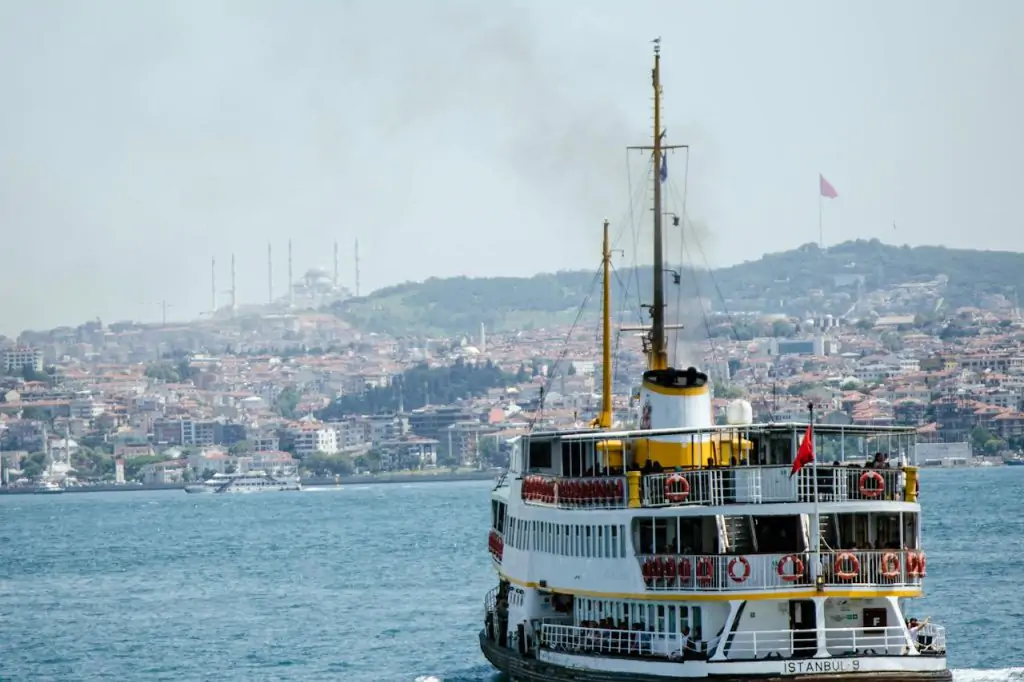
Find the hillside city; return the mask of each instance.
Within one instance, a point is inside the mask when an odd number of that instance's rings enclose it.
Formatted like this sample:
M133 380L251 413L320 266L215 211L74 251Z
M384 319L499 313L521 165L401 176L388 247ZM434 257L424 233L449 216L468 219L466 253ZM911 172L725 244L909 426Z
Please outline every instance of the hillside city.
M355 474L481 470L505 465L511 445L530 428L570 428L587 424L600 404L600 329L592 323L583 328L557 327L490 333L483 324L475 334L448 338L415 338L363 332L324 308L296 309L292 305L245 312L230 309L188 324L91 323L0 339L0 481L9 486L29 485L45 474L70 485L134 481L150 484L177 484L244 470L298 470L306 477L342 477ZM977 305L930 314L905 312L938 308L944 279L881 288L864 295L847 316L708 312L705 337L678 343L677 366L695 363L713 378L715 411L721 421L731 399L746 398L761 421L806 421L808 401L815 405L822 420L834 424L913 426L938 458L1003 457L1024 445L1024 324L1013 302L1002 296L982 296ZM617 419L629 421L644 360L641 332L614 332L614 403Z

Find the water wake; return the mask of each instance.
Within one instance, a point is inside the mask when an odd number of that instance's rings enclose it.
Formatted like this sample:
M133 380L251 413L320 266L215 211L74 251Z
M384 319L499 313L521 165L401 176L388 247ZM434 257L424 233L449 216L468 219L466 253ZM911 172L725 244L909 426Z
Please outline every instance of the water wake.
M955 669L952 671L955 682L1024 682L1024 667L1010 667L1012 668L992 669Z

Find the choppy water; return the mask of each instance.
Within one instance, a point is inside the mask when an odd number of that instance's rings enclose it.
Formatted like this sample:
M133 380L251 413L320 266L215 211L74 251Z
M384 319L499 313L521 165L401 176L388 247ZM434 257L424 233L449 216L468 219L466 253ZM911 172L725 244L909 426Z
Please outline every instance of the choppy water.
M382 485L251 496L190 496L177 491L0 497L0 680L298 680L491 682L497 678L476 648L483 594L495 583L486 550L489 483ZM923 479L930 594L914 612L947 625L957 682L1024 682L1024 592L1018 559L1024 550L1024 508L1018 494L1024 482L1024 467L927 472Z

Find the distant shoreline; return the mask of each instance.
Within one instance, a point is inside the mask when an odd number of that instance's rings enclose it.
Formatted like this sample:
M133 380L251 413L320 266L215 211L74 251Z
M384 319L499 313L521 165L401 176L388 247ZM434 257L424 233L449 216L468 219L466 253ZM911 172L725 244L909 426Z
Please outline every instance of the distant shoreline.
M464 471L439 473L342 476L338 478L307 478L300 481L304 487L321 487L402 483L439 483L446 482L495 480L500 473L493 471ZM186 484L127 484L123 485L109 484L90 486L73 486L64 490L65 494L111 492L152 491L157 490L184 490ZM35 488L31 487L0 487L0 495L12 495L35 494Z

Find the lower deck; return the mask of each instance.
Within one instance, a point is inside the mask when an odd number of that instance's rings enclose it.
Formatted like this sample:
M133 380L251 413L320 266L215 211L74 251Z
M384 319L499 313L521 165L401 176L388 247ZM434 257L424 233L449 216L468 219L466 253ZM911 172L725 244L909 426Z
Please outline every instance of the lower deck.
M946 668L944 658L926 661L929 665L906 666L906 658L894 657L851 658L843 661L827 660L795 661L781 662L770 668L763 664L713 663L659 661L655 662L589 655L579 656L560 654L543 650L522 652L497 642L484 631L480 633L481 652L493 666L516 682L660 682L714 678L716 682L780 682L799 676L801 682L838 682L861 680L876 682L952 682L952 673Z
M945 629L929 623L906 622L897 598L865 599L814 598L690 603L679 601L618 601L543 592L538 590L514 587L504 581L486 597L483 639L497 653L546 664L618 675L695 678L724 675L791 676L878 673L921 674L927 679L946 679Z

